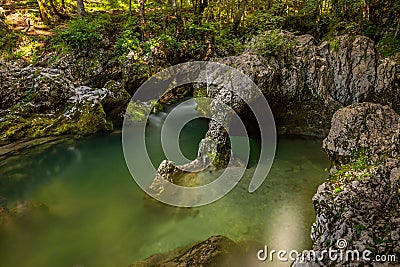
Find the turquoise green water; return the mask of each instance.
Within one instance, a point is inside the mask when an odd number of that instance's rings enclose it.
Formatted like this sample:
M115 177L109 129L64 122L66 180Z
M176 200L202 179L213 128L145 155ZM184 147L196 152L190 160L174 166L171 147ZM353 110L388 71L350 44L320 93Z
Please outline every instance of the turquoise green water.
M311 198L319 184L323 182L327 175L323 170L330 164L321 150L321 141L305 140L298 138L279 138L276 158L269 176L259 190L251 194L247 192L251 168L233 191L217 202L200 208L182 209L167 206L148 199L131 178L124 161L121 145L121 134L115 133L47 147L38 147L2 160L0 164L0 195L9 199L9 208L14 208L19 200L27 200L47 204L50 212L3 223L0 232L0 266L28 266L32 267L61 266L126 266L156 253L165 252L193 242L203 240L212 235L221 234L235 240L256 240L274 249L308 249L311 245L309 234L314 215ZM198 143L207 127L207 121L197 120L185 128L180 141L185 155L195 158ZM163 159L157 143L157 125L153 124L149 129L150 148L155 164ZM288 262L282 265L275 266L289 266ZM257 143L253 141L253 147L257 147Z

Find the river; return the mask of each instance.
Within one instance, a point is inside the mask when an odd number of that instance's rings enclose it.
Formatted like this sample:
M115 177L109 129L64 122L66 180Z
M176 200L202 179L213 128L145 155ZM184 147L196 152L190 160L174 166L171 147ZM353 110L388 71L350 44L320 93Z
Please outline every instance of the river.
M272 249L301 250L311 248L310 228L315 216L311 199L319 184L326 180L329 162L321 149L321 140L312 140L299 137L279 137L275 161L268 177L262 186L255 193L247 193L248 186L254 166L250 165L241 181L229 194L216 202L199 208L176 208L153 201L147 197L130 176L123 157L120 131L61 143L50 146L46 145L24 150L2 159L0 165L0 196L7 198L9 209L16 208L22 200L45 204L50 211L36 214L29 214L17 220L9 220L0 225L0 266L24 266L35 267L58 266L127 266L156 253L162 253L219 234L224 235L236 241L247 240L256 240ZM207 129L207 120L197 118L185 126L180 136L180 143L183 153L190 158L194 158L200 141ZM155 166L165 158L160 149L159 130L166 113L161 113L152 116L147 128L148 149ZM256 162L259 148L257 140L250 140L252 148L250 162ZM288 266L289 263L279 264L275 266Z

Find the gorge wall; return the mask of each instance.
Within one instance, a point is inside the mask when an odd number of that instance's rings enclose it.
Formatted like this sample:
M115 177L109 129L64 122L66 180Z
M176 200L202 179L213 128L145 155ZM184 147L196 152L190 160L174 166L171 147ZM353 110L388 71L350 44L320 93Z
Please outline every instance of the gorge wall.
M312 36L308 35L296 36L287 32L279 32L278 38L269 32L253 38L247 45L243 54L236 56L212 60L234 67L249 76L261 89L269 102L275 117L278 133L287 134L301 134L321 137L325 137L330 127L330 119L335 111L341 107L365 101L390 105L398 112L400 108L399 66L394 62L380 56L372 40L362 36L340 36L335 39L316 45ZM131 93L145 80L146 74L142 65L135 64L134 59L128 57L122 64L115 61L110 53L101 49L96 51L69 53L54 60L51 55L41 58L36 64L28 66L20 62L0 62L0 111L2 122L0 129L0 137L3 142L8 142L13 140L51 135L77 133L81 131L89 133L110 129L110 122L119 127L129 97L126 91ZM82 97L91 102L106 96L115 95L113 100L109 99L107 107L96 108L96 103L89 108L77 107L80 113L75 116L58 117L73 107ZM67 130L55 127L53 122L44 121L57 117L59 122L76 121L90 114L97 114L100 119L93 125L86 124L85 127L71 127ZM217 96L221 88L212 87L208 95L221 98L226 104L233 100ZM112 79L118 83L112 82L112 89L107 89L106 84ZM167 62L156 61L161 66L168 66ZM281 42L271 44L272 37ZM17 130L24 124L25 131Z

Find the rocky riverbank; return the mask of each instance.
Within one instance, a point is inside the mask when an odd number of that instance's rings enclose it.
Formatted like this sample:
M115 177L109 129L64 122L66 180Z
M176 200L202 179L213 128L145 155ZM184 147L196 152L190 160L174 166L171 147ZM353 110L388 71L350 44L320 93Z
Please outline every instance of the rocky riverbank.
M398 266L398 261L400 254L400 123L400 116L388 107L369 103L363 103L341 109L333 116L331 129L323 144L323 148L330 158L332 165L328 181L319 186L317 193L313 196L313 202L316 212L316 221L313 225L311 235L313 242L313 249L318 252L331 248L336 249L337 240L344 239L347 243L346 249L362 252L368 249L372 252L369 258L374 259L376 255L394 255L398 258L395 262L373 263L364 259L357 260L349 259L333 261L328 259L327 254L323 260L317 263L311 262L304 263L298 262L293 266L363 266L367 265L382 266Z
M340 36L335 39L317 45L313 37L309 35L296 36L290 33L272 31L255 37L248 43L243 54L236 56L212 60L234 67L249 76L259 87L267 98L275 117L278 133L285 134L298 134L325 137L330 127L330 120L335 111L344 106L365 101L389 105L398 112L400 108L399 66L393 61L381 57L372 40L362 36ZM87 51L71 52L63 56L50 54L42 58L34 65L27 65L23 62L0 62L0 114L1 120L0 139L3 143L14 141L19 139L68 134L89 134L120 126L124 112L130 97L146 78L159 68L145 68L128 55L125 61L119 62L113 59L111 53L101 49L95 51ZM238 99L225 99L217 94L222 88L211 87L211 91L204 94L220 98L227 104L235 106ZM168 66L168 62L158 60L158 66ZM245 108L241 116L247 117ZM281 42L272 43L271 38ZM276 52L284 50L284 55Z
M112 129L115 126L121 125L126 106L130 99L130 95L126 92L119 82L110 80L101 88L94 88L75 84L73 77L58 69L31 66L26 66L21 62L8 63L0 61L0 79L1 83L0 94L0 142L7 143L26 138L30 139L40 137L65 135L69 134L85 135Z
M390 105L398 112L400 108L400 67L394 62L380 56L372 40L362 36L340 36L330 42L326 41L316 45L313 37L309 35L295 36L287 32L280 32L281 37L287 44L285 55L271 53L271 45L267 40L273 34L268 32L253 39L242 55L215 60L221 63L231 66L247 74L259 87L266 97L273 111L279 133L286 134L298 134L325 137L329 130L331 118L334 112L344 106L364 102L371 102Z
M307 253L302 255L302 259L295 262L292 266L397 266L400 254L400 116L391 107L370 103L360 103L339 109L333 116L329 133L323 142L323 147L331 162L330 174L328 180L320 185L312 200L316 211L316 220L311 229L311 236L313 243L312 249L316 252L317 259L306 259L311 255ZM193 255L205 245L211 242L212 238L194 245L168 253L151 257L134 266L153 266L154 264L162 266L185 266L188 262L188 255ZM218 246L210 245L210 249L198 257L200 264L194 266L227 266L218 264L222 254L231 249L233 242L218 242ZM338 250L337 243L340 239L345 245L342 250L359 251L360 258L351 258L340 260L338 253L336 261L331 259L321 251L332 249ZM373 262L362 258L362 253L368 249L372 253L367 256L372 260L378 255L395 256L391 261L383 262ZM247 253L255 259L255 254L261 246L255 246ZM246 253L241 255L246 260Z
M368 101L392 106L395 111L400 111L400 67L394 62L380 56L372 40L362 36L341 36L330 42L325 42L315 46L313 37L309 35L296 36L290 33L271 31L252 39L242 55L213 60L232 67L246 74L260 89L268 101L274 116L278 134L297 134L324 138L328 133L332 116L337 109L350 105ZM247 120L250 116L249 111L240 96L248 96L247 102L254 100L252 89L237 75L233 76L225 75L223 79L231 79L227 83L236 85L232 92L221 86L208 86L204 94L215 99L206 107L200 108L213 110L212 114L218 117L230 117L222 115L218 105L215 101L226 104ZM212 120L205 138L201 142L198 153L198 158L193 161L194 165L204 162L210 162L216 167L224 167L229 162L230 150L228 143L227 133L221 125ZM164 163L160 166L156 180L169 179L169 172L174 172L175 168L163 169L169 164ZM218 78L218 70L214 70L207 73L211 80ZM285 56L275 53L275 49L286 52ZM280 44L270 42L277 39L284 40ZM252 121L252 126L259 123Z

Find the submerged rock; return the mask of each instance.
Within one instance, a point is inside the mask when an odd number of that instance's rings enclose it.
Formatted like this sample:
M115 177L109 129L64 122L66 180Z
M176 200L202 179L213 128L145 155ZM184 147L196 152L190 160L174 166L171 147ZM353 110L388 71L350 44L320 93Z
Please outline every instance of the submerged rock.
M323 143L323 147L327 152L332 164L328 181L319 186L317 193L313 196L313 202L316 212L316 221L313 225L311 235L313 242L313 249L320 253L330 248L336 249L338 240L343 239L347 241L345 250L357 250L361 253L366 250L371 250L371 260L377 255L400 255L400 157L399 153L400 143L399 135L400 127L400 116L391 109L377 104L363 103L343 108L336 112L332 120L332 126L328 136ZM326 255L323 260L310 266L342 266L346 264L353 266L364 266L372 263L362 259L358 260L346 259L334 261L329 260ZM398 262L385 262L386 266L398 266ZM309 266L299 261L293 266Z
M196 267L205 266L254 266L256 260L255 253L261 246L253 242L245 242L237 243L226 237L218 235L220 236L213 236L204 241L196 243L192 245L181 248L166 253L154 255L138 263L131 265L131 267L167 266L198 266ZM246 255L250 250L251 256Z
M0 206L0 231L3 230L1 227L15 227L15 223L31 223L29 224L41 223L43 219L50 215L49 208L45 204L33 202L25 201L18 201L13 209L10 209L6 206Z

